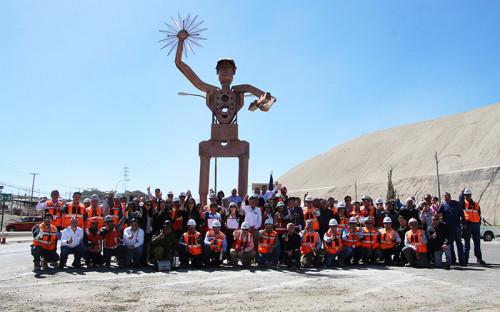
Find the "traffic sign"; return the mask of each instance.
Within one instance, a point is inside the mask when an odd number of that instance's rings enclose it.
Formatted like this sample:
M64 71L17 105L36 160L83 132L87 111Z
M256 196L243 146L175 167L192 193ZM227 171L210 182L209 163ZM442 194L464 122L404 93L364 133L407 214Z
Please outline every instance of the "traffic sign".
M0 201L3 202L11 201L12 199L12 194L0 194Z

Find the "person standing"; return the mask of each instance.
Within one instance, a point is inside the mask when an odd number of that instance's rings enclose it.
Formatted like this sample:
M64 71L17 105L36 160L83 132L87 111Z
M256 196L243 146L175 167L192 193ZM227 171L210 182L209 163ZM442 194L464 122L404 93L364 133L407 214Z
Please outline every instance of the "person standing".
M233 202L237 205L241 203L242 202L242 198L241 197L237 195L237 190L238 189L234 188L231 191L231 196L228 197L228 203L231 204Z
M46 198L43 199L37 204L35 209L38 211L42 211L42 214L50 213L53 217L52 225L56 226L59 232L63 230L62 209L65 204L65 202L58 201L59 197L59 191L54 189L51 193L51 200L47 201L46 202Z
M470 249L470 243L471 235L474 243L474 254L477 259L477 263L483 265L487 264L482 258L482 254L480 246L481 233L480 232L481 212L479 204L472 199L472 194L471 189L465 188L461 190L461 194L459 197L459 206L463 209L465 217L466 223L465 231L466 230L464 249L464 261L467 265L468 262Z
M80 202L81 198L81 192L74 192L73 197L73 202L67 203L64 206L62 210L62 218L63 222L62 226L65 228L69 227L73 217L77 217L77 226L83 229L84 227L84 222L83 217L85 210L85 206Z

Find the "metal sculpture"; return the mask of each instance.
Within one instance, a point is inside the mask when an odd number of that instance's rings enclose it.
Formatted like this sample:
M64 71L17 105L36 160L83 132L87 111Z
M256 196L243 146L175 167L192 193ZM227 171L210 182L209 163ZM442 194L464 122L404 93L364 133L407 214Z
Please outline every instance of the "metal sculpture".
M210 161L211 157L238 157L239 161L238 190L239 196L243 197L247 194L248 179L249 143L238 139L237 113L244 105L244 94L248 92L259 98L252 102L248 108L251 112L259 109L263 111L268 111L276 100L272 95L248 84L243 85L231 86L236 69L235 62L231 59L219 59L216 66L216 70L221 88L203 82L188 65L182 61L183 51L187 58L187 48L194 54L191 44L201 47L197 40L206 40L199 35L206 29L199 28L203 21L197 22L197 16L191 20L189 13L185 20L178 16L178 20L172 19L174 27L165 23L169 29L160 31L166 34L166 38L160 41L167 43L162 49L170 46L169 54L177 47L175 62L177 67L196 88L206 93L206 105L212 112L211 138L207 141L203 141L199 143L200 169L199 194L201 203L206 205L209 188L209 181Z

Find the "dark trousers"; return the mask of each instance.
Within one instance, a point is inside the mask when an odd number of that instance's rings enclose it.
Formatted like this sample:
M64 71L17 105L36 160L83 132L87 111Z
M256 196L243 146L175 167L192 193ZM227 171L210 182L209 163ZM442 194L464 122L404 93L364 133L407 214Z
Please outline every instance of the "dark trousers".
M179 250L179 256L181 264L185 265L189 265L189 260L192 259L192 266L196 267L197 268L201 268L202 266L203 260L203 256L202 254L198 255L194 255L189 252L186 251L184 245L179 245L178 252Z
M294 250L290 256L288 252L284 252L283 255L283 262L289 267L293 266L294 265L297 267L301 266L300 265L300 255L301 255L299 250Z
M461 237L462 232L461 227L458 226L454 228L450 227L451 238L449 246L451 252L452 262L456 262L457 261L457 257L454 248L454 244L456 244L458 256L458 262L463 264L464 260L464 251L462 239L462 235Z
M86 251L86 247L82 244L80 244L76 246L72 248L71 248L67 246L61 246L61 249L60 262L59 266L65 266L69 255L73 253L74 257L73 265L80 265L80 261L81 259L84 255Z
M47 262L55 262L59 260L59 256L54 248L54 250L49 250L43 249L41 245L36 245L31 248L31 253L33 256L34 260L32 260L36 263L39 263L41 258L43 257Z
M218 267L222 262L220 254L222 253L214 251L208 245L204 245L203 248L203 259L205 267L210 267L211 263L215 266Z
M148 262L148 258L152 260L153 256L152 252L150 249L150 245L153 233L149 233L144 235L144 242L142 246L143 248L143 252L141 258L141 265L146 266L147 266Z
M381 249L382 255L382 257L385 263L392 263L392 256L397 254L396 253L398 252L396 248L397 246L397 245L391 248L385 249ZM397 260L396 258L395 260Z
M84 257L85 258L85 262L88 264L91 262L96 265L100 265L104 264L105 260L104 256L99 252L92 252L88 250L87 250Z
M127 250L126 246L122 245L121 245L114 249L106 248L103 249L103 255L105 259L107 267L108 266L110 265L111 257L114 255L119 266L124 264L124 257Z
M480 223L467 222L466 234L464 248L464 258L465 262L468 262L470 249L470 243L471 235L474 243L474 253L475 257L479 260L482 260L482 254L480 246Z

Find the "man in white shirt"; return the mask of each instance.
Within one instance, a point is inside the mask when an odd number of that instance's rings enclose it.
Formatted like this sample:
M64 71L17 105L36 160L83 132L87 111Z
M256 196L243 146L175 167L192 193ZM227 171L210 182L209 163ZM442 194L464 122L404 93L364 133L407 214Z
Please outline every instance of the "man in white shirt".
M81 259L86 252L86 248L83 243L84 234L83 229L78 227L78 221L77 217L73 217L70 221L70 226L66 228L62 231L61 238L61 250L59 268L62 269L65 267L69 254L74 254L74 260L72 264L73 268L81 268Z
M138 220L134 218L131 221L131 226L127 227L124 231L123 235L124 245L128 248L125 257L125 265L129 267L132 266L132 261L134 267L140 267L140 263L143 251L144 236L144 232L139 226Z
M262 222L262 213L260 208L256 206L259 200L259 195L254 194L250 197L249 202L249 206L244 207L245 220L244 221L248 223L250 227L249 232L253 235L255 252L257 252L258 242L258 237L257 233L261 226Z
M278 189L278 183L276 180L274 189L272 191L267 189L267 185L263 185L262 188L261 196L264 200L266 204L269 198L273 198L276 193Z

